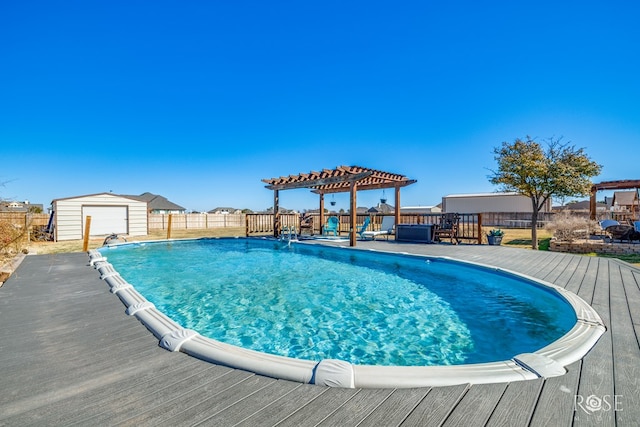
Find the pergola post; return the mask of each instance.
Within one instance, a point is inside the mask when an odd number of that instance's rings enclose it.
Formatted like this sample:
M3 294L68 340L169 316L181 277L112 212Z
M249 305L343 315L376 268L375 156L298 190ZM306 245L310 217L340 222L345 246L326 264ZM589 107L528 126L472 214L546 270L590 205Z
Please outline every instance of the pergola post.
M320 200L319 201L319 223L320 235L324 235L324 229L323 231L325 221L324 218L324 193L320 193L319 196Z
M596 220L596 195L597 191L596 186L592 186L590 194L590 219L594 221Z
M274 237L278 238L280 236L281 226L280 220L279 203L279 190L274 190L274 221L273 225L274 233Z
M400 187L395 187L395 223L396 225L400 223L400 216L401 212L400 203Z
M357 185L355 181L350 183L350 246L355 248L356 244L357 217L356 201Z

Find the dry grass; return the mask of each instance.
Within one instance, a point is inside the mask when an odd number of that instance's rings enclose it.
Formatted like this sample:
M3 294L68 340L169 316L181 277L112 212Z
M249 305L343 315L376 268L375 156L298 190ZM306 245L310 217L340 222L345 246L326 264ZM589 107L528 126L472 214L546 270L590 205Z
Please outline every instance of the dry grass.
M532 244L531 229L502 229L505 233L502 242L503 245L526 248L530 249ZM538 243L541 250L548 248L548 243L552 236L550 231L543 229L538 229L537 232Z
M230 228L199 230L173 230L171 234L171 239L197 238L212 237L234 237L246 235L244 227ZM74 252L82 252L83 240L72 240L74 241L50 242L32 242L29 246L29 252L39 254L50 254ZM167 238L167 231L152 231L148 236L138 236L127 238L127 241L135 241L162 240ZM104 237L90 239L89 244L89 249L99 248L103 245Z

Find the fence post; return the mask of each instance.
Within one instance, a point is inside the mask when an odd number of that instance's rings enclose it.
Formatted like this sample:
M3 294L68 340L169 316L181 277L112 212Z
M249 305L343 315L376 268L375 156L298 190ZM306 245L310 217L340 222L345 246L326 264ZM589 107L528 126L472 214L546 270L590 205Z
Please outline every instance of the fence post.
M25 213L24 230L26 231L25 236L26 234L26 239L25 246L29 244L31 237L31 230L29 218L29 213Z
M171 238L172 219L172 214L169 214L168 217L167 235L167 240Z
M87 216L86 218L83 245L83 252L87 252L88 250L89 239L91 220L91 216Z
M482 244L482 238L483 234L482 229L482 213L478 213L478 244Z

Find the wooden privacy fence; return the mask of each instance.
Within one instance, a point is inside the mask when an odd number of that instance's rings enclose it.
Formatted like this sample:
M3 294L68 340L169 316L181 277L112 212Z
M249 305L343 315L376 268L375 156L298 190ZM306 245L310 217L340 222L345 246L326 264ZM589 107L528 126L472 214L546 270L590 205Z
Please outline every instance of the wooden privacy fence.
M31 225L32 226L47 226L49 219L49 214L40 214L20 212L0 212L0 221L10 223L19 226Z
M172 230L187 229L204 229L238 227L245 228L247 236L261 234L273 234L273 214L172 214L172 222L171 226ZM516 228L529 228L531 213L460 213L459 237L464 240L472 242L481 242L483 234L482 226ZM0 212L0 221L11 223L17 227L26 227L29 232L35 227L47 226L49 219L49 214L39 214L8 212ZM441 214L401 214L400 224L440 224ZM167 230L169 221L169 214L148 214L148 230ZM364 223L365 218L369 217L371 221L368 230L380 231L383 215L358 214L356 221L358 228ZM281 227L295 227L297 231L301 231L301 217L297 214L280 214ZM325 221L330 216L336 216L339 220L339 233L348 233L350 226L350 216L346 214L325 214ZM307 214L311 219L311 226L309 230L316 234L321 234L321 225L319 221L319 214ZM542 226L553 218L553 214L547 213L540 213L538 226Z
M246 236L261 234L274 234L274 214L246 214L245 229L246 227ZM300 216L297 214L280 214L280 218L281 228L288 227L295 227L298 232L300 229Z
M471 242L482 243L482 214L460 213L459 238ZM246 236L261 234L273 234L273 214L246 214ZM400 224L440 224L442 214L401 214L400 219ZM358 227L362 226L366 218L370 218L369 230L377 231L381 229L382 220L385 215L378 215L361 214L356 216L356 222ZM280 214L281 228L294 226L297 232L301 232L301 217L296 214ZM339 233L348 233L350 229L350 214L338 214L334 215L326 214L325 220L332 215L339 218ZM321 233L319 214L310 214L311 220L311 229L315 235Z
M234 227L245 227L245 214L171 214L172 219L171 226L172 230L185 229L204 229ZM148 230L166 230L169 222L169 214L148 214Z
M459 217L459 223L458 236L460 239L481 244L483 235L482 229L484 220L484 214L474 213L458 213ZM433 224L440 225L442 214L402 214L400 224Z
M6 239L10 238L15 239L21 243L25 243L32 239L38 229L47 226L49 219L49 214L39 214L20 212L0 212L0 223L6 224L10 224L11 232L14 236L0 236L0 238Z

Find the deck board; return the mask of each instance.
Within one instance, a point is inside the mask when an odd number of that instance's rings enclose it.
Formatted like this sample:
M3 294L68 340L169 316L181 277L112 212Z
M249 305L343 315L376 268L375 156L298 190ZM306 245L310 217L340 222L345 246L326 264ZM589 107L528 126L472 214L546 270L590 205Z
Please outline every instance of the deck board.
M485 425L505 392L507 384L481 384L472 386L458 403L455 409L445 421L444 426L470 426Z
M430 389L428 388L420 388L418 389L397 389L368 416L359 424L359 427L400 426L425 397Z
M494 409L487 423L488 426L503 426L507 427L517 425L528 425L533 415L534 409L544 382L543 378L538 380L524 381L509 383L502 397ZM519 408L515 412L514 408Z
M404 427L417 426L432 426L441 425L451 413L462 398L469 389L469 385L464 384L453 386L432 388L424 398L401 424Z
M578 393L579 398L585 400L594 395L598 399L614 395L613 356L609 303L610 299L610 274L608 262L598 262L598 266L593 291L592 306L599 314L607 328L607 330L600 339L597 346L586 355L583 360ZM590 425L594 422L598 425L614 425L614 411L593 411L593 413L587 413L583 411L576 411L575 425Z
M357 424L367 417L389 397L390 397L394 390L386 389L363 389L355 395L318 424L318 426L330 427L333 426L346 425L348 426ZM401 419L405 419L403 415Z
M251 414L245 419L237 423L237 427L252 427L258 425L267 425L272 426L286 419L300 409L308 405L321 394L326 392L330 388L304 384L300 384L297 388L256 412Z
M545 380L540 394L538 398L530 424L533 427L545 427L549 426L560 427L569 427L573 425L573 421L576 397L578 390L582 362L578 361L567 367L567 373L562 376L550 378Z
M218 425L235 425L255 414L275 400L278 400L286 396L299 387L299 384L289 381L280 380L271 382L270 384L220 410L215 406L210 406L207 401L203 402L204 407L194 407L196 412L195 415L186 417L182 413L173 423L173 420L168 420L169 424L177 426L186 425L192 425L196 422L201 422L205 424L214 423Z
M285 418L281 422L277 424L280 427L296 427L301 426L316 425L329 416L362 390L352 389L329 389L310 402L301 407L296 411Z
M570 365L565 376L506 384L467 385L414 389L335 389L276 380L205 362L160 348L156 339L135 318L126 315L122 304L88 264L86 253L29 256L0 290L0 385L0 425L197 425L278 425L282 426L333 425L401 425L405 426L446 425L635 425L640 417L640 344L640 269L609 259L475 245L424 245L379 241L358 243L361 247L451 257L526 273L577 293L597 310L607 326L607 331L583 360ZM575 409L576 399L620 395L621 411L602 410L591 413Z
M121 425L137 426L146 425L158 425L163 422L169 425L174 425L181 421L194 423L202 417L206 417L211 411L217 412L269 385L276 380L240 371L235 371L208 382L195 388L191 388L183 394L176 394L172 392L168 392L163 404L138 409L145 411L124 420Z
M638 392L640 388L640 350L631 315L631 306L638 303L635 282L625 286L625 282L632 281L631 275L618 265L612 264L610 283L611 283L611 306L620 307L620 310L611 310L611 330L613 353L614 385L614 400L618 402L623 410L614 412L619 424L640 420L640 400ZM633 303L629 302L629 297L633 299Z

